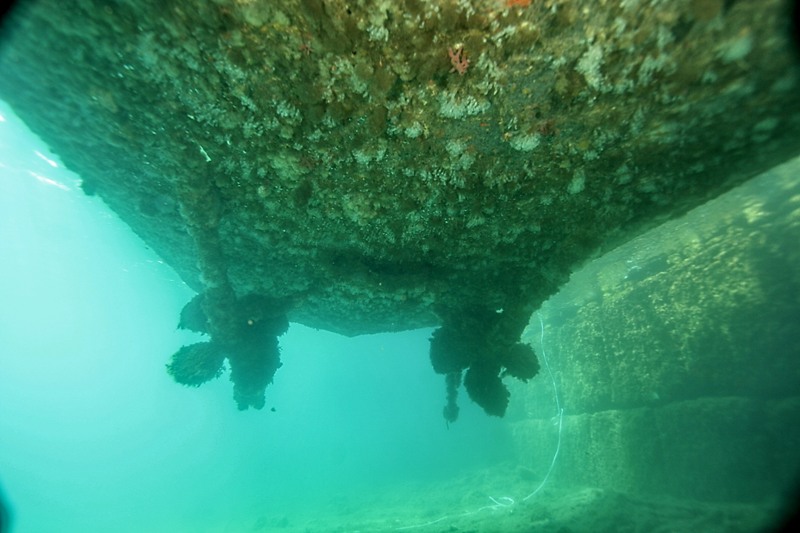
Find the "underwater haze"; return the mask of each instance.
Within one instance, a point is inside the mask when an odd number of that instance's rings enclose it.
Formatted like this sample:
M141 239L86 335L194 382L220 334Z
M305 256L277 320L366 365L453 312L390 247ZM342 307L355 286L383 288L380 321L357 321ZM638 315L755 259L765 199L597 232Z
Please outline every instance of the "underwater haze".
M800 351L800 158L776 168L677 220L665 224L586 265L533 316L521 340L533 347L543 368L529 384L506 382L513 393L506 418L488 416L461 391L459 421L448 425L444 419L445 383L432 369L429 354L431 329L349 338L295 324L280 338L282 366L267 391L265 409L237 411L227 374L197 389L177 385L165 370L171 353L203 336L176 329L175 319L194 292L97 197L83 194L80 177L70 172L4 103L0 102L0 490L11 510L13 533L158 532L226 533L265 532L302 533L408 531L416 533L749 532L774 531L794 508L800 465Z
M429 330L348 338L294 324L281 339L283 364L267 393L266 409L237 412L226 376L195 390L175 384L165 370L169 354L199 336L176 330L175 318L193 292L97 198L82 194L79 177L66 170L42 142L33 136L5 104L0 109L0 396L0 482L12 509L15 533L112 531L116 532L259 531L286 530L322 511L341 516L361 510L362 500L388 487L446 479L466 470L488 465L512 454L507 425L464 400L458 423L447 426L442 416L444 388L441 378L431 370L428 355Z

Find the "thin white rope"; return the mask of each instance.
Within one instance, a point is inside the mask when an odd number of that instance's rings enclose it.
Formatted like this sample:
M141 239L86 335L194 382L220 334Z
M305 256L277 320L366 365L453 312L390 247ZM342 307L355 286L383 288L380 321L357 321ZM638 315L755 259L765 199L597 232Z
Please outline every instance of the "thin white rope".
M538 317L540 322L541 330L540 344L542 357L547 371L552 383L559 420L558 428L557 445L549 468L544 478L540 484L535 490L521 500L526 501L540 491L544 486L548 480L554 468L560 450L563 425L563 418L564 410L561 406L556 383L553 373L548 362L544 345L544 329L543 320L539 312Z
M550 476L555 466L560 449L562 436L564 408L561 405L558 393L556 380L548 362L544 345L544 326L541 314L538 315L541 329L540 344L542 357L546 369L552 383L559 420L558 427L557 445L549 468L544 478L537 488L520 501L526 501L538 493L544 487ZM514 506L516 502L513 498L506 496L495 497L489 496L492 505L483 506L475 510L453 515L446 515L428 522L394 528L398 531L413 529L429 526L451 518L459 518L469 516L487 510L498 510Z

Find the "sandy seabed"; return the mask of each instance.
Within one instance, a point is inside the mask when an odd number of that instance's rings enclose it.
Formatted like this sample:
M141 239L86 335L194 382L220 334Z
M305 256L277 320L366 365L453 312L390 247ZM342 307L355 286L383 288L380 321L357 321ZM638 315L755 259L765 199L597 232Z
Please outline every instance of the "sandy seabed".
M518 533L526 532L563 533L604 532L737 533L774 531L781 520L783 508L777 501L759 504L745 503L708 502L631 494L609 489L585 487L568 490L546 486L525 500L540 484L530 480L530 472L520 467L508 466L472 472L447 482L410 484L377 490L369 495L332 495L330 501L313 508L288 510L284 513L253 516L232 521L219 531L226 532L345 533L409 532L414 533Z

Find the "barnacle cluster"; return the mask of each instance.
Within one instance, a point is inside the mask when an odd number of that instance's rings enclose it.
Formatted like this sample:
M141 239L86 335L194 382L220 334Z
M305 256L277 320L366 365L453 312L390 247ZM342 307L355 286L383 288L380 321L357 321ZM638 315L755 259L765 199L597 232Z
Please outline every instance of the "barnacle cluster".
M457 389L463 377L463 383L470 398L484 409L488 414L501 417L505 414L510 394L501 378L506 375L525 381L534 377L539 371L538 361L531 347L518 341L521 332L527 322L527 314L522 310L494 310L477 306L456 311L442 311L443 323L432 335L430 343L430 357L435 372L446 375L447 402L443 412L445 419L450 422L458 417Z
M224 340L214 339L182 347L174 354L167 366L168 373L179 383L196 387L223 374L223 363L226 358L230 366L230 378L234 385L234 398L239 408L243 410L249 407L260 409L265 405L265 389L272 381L274 374L281 365L279 347L277 338L288 329L284 303L256 295L249 295L238 300L226 313L232 318L228 324L234 327L223 336ZM210 305L205 296L201 294L192 299L182 310L179 327L207 334L214 331L203 306Z
M203 298L183 311L182 325L209 334L209 341L176 352L168 369L180 382L196 385L217 375L227 359L240 408L263 405L263 389L280 365L277 337L288 320L349 335L438 326L430 348L435 369L447 376L447 419L455 419L459 384L491 414L502 415L509 400L503 375L527 379L536 373L536 358L517 339L531 312L557 291L577 266L663 220L682 213L800 150L800 74L786 29L785 0L738 1L456 0L222 0L173 3L84 0L76 3L25 2L4 21L4 46L0 53L0 94L84 182L83 191L103 200Z

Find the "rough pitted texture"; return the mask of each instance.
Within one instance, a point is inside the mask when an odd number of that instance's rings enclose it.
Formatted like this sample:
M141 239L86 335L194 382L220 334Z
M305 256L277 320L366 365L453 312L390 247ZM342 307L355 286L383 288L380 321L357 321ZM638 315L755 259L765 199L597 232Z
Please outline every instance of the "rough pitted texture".
M758 398L782 398L795 396L800 389L800 349L797 319L800 314L800 250L794 244L800 240L800 159L794 159L695 211L682 220L671 222L615 251L576 274L565 289L542 306L547 343L558 358L558 387L573 413L651 406L655 403L692 400L708 396L740 396ZM529 397L530 415L552 416L551 386L541 397ZM538 319L526 332L526 339L538 347L541 333Z
M290 320L347 334L397 330L439 324L458 330L457 316L504 309L496 330L508 332L503 347L466 362L482 367L493 387L511 362L520 322L566 280L576 265L786 159L800 149L800 83L790 40L788 0L620 0L467 1L357 0L74 1L22 1L5 24L0 57L0 94L84 181L84 191L100 196L197 291L206 295L204 307L214 338L236 337L242 315L231 311L247 295L282 303L272 313L287 313Z
M800 310L800 214L800 159L794 159L699 209L617 249L574 276L567 287L541 307L542 323L535 321L525 335L537 348L544 345L553 380L544 379L529 387L514 387L517 413L527 415L512 426L521 457L540 469L551 461L559 427L563 428L556 479L577 486L599 486L634 492L712 500L757 502L794 493L800 469L800 394L800 332L797 327ZM561 427L553 393L555 388L564 413Z

